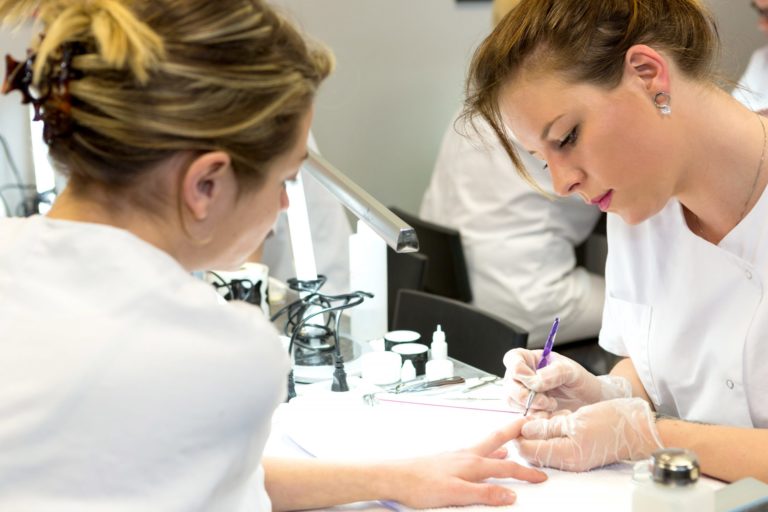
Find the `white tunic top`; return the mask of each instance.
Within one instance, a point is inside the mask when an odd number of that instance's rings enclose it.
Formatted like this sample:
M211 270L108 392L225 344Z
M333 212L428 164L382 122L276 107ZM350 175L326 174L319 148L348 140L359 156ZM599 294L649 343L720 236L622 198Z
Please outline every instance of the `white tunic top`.
M758 111L768 109L768 45L756 50L752 55L745 71L739 81L738 87L734 88L732 95L751 110Z
M764 298L765 279L768 274L768 193L764 193L758 203L736 227L716 246L694 235L686 225L679 202L673 199L659 214L636 226L629 226L616 216L608 215L609 254L606 270L606 301L600 343L607 350L631 358L647 392L660 412L688 420L749 427L768 428L768 319L768 302Z
M600 214L599 210L574 197L553 200L543 195L522 179L489 126L477 120L483 138L458 133L451 122L445 134L430 182L422 202L420 216L429 221L456 229L461 233L475 305L508 319L529 332L529 348L542 347L556 315L562 320L557 342L596 336L600 327L603 301L603 278L576 266L574 248L590 234ZM542 163L521 149L519 153L530 174L548 191L552 192L552 185Z
M0 497L0 511L184 511L203 510L242 511L269 510L260 462L273 411L285 395L288 360L274 330L257 307L222 302L210 286L188 275L172 257L127 232L109 226L37 218L0 220Z

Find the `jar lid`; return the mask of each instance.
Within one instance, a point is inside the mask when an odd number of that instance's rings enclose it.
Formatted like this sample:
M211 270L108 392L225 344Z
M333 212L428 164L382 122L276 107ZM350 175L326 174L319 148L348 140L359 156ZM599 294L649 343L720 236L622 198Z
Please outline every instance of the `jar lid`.
M684 486L696 483L700 476L700 467L696 455L690 450L675 448L668 448L654 452L651 457L652 465L652 477L655 482L672 486Z

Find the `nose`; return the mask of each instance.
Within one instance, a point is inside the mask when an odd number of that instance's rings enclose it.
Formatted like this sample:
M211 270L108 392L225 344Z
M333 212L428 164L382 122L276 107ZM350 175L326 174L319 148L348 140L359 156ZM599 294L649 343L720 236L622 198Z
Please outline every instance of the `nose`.
M281 191L280 202L280 210L283 211L283 210L287 210L290 204L290 201L286 190L284 186Z
M549 168L552 179L553 188L555 193L560 196L567 196L577 192L582 185L585 178L584 173L576 167L563 162L559 162L555 160L549 160Z
M764 16L760 16L758 19L758 27L764 34L768 35L768 18Z

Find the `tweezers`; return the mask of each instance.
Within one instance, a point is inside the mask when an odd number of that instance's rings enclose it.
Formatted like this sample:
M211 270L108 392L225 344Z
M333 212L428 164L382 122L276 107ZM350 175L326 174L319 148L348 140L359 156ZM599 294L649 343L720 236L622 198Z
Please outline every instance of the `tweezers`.
M396 394L402 393L415 392L441 386L464 383L465 379L459 376L452 377L428 381L422 381L408 384L408 383L397 385L392 392Z

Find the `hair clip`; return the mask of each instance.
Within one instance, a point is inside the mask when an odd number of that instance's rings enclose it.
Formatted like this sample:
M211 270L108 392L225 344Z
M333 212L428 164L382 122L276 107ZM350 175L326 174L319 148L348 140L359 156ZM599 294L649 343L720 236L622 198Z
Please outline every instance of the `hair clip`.
M35 111L34 121L42 120L44 124L43 137L46 143L50 144L58 137L65 136L71 134L72 128L71 111L72 107L69 86L70 80L78 79L83 75L72 68L72 60L74 56L85 53L85 46L77 41L61 45L61 60L57 63L49 63L45 70L45 75L41 78L39 94L33 94L32 87L36 54L30 51L28 58L23 62L16 61L10 55L6 55L6 74L2 88L2 93L6 94L17 89L22 95L22 104L32 104Z
M33 73L32 70L34 63L34 55L31 55L25 62L16 61L11 55L7 54L5 58L6 62L6 73L2 88L2 93L7 94L17 89L23 95L22 104L28 104L34 101L29 89L32 82Z

